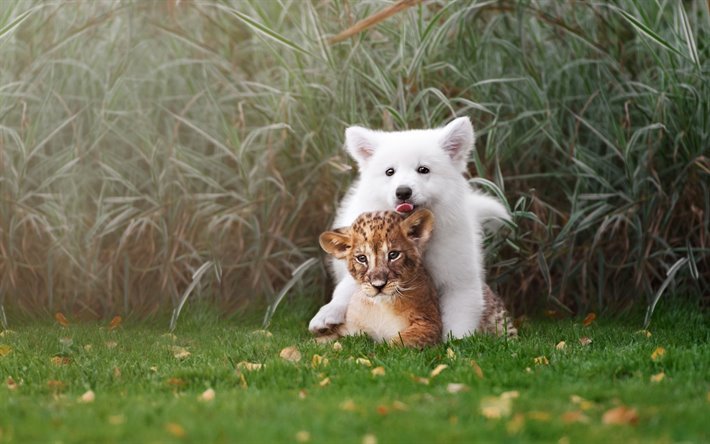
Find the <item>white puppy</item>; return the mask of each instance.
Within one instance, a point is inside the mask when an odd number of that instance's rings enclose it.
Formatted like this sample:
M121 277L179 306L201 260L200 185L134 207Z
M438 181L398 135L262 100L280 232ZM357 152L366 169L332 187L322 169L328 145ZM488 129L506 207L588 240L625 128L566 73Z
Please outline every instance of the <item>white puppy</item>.
M481 224L487 219L509 219L509 214L500 202L495 199L473 191L464 177L467 161L474 144L474 133L469 118L457 118L443 128L394 132L375 131L360 127L351 127L346 130L346 149L358 163L360 176L343 200L334 222L334 228L349 226L362 212L390 210L407 213L419 207L429 208L436 216L436 225L424 261L439 291L444 334L459 338L474 333L478 327L484 307L484 267L481 242ZM359 287L347 270L344 262L335 260L332 264L333 277L337 283L331 302L321 308L309 325L309 330L314 333L324 332L334 326L343 323L348 302Z

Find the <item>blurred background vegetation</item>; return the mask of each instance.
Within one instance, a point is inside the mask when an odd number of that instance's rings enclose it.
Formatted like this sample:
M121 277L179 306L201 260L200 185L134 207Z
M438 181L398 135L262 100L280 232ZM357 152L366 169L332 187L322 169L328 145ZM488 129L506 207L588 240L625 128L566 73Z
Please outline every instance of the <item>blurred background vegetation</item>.
M175 307L198 269L202 272L194 294L230 311L271 303L298 265L319 254L316 236L330 224L338 201L354 176L353 165L342 150L344 128L352 124L395 130L442 125L455 116L470 116L478 133L471 175L483 189L506 196L518 226L506 229L489 243L489 281L519 313L548 309L562 313L617 312L632 306L652 306L659 297L688 299L706 309L710 285L709 236L710 202L710 49L708 4L704 1L424 1L343 42L330 45L327 39L393 3L379 0L242 0L207 2L169 1L79 2L7 1L0 11L0 303L31 314L61 311L88 318L118 314L142 316ZM296 292L322 303L330 296L324 267L312 267L299 276Z

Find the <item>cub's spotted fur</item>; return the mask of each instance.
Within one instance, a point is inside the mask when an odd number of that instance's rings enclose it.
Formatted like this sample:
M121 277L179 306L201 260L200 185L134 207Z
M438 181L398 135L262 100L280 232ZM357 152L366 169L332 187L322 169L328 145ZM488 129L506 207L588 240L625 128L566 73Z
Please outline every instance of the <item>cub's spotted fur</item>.
M422 262L422 252L431 235L434 219L430 210L422 209L405 218L394 211L371 212L360 215L350 227L323 233L320 237L320 244L325 251L339 259L345 259L350 273L360 286L359 291L350 299L344 323L335 327L324 337L329 338L364 333L376 340L411 347L421 347L441 342L442 324L438 298L434 285Z

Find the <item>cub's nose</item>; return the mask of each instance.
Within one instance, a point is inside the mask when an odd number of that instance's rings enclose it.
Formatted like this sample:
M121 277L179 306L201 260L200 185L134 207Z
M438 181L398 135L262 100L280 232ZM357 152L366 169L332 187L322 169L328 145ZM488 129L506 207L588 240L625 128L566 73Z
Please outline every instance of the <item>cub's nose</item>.
M397 198L402 201L408 200L412 195L412 190L410 187L406 186L398 186L395 193Z
M375 288L378 292L381 292L384 287L386 286L388 280L384 280L380 279L381 280L372 280L370 283L374 289Z

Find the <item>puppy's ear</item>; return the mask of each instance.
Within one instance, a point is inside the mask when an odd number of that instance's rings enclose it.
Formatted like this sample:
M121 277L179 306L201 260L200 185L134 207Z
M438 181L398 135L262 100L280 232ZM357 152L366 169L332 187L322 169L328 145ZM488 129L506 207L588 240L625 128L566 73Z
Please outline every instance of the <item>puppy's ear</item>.
M345 134L345 139L346 147L351 156L361 165L365 164L370 157L374 154L377 143L377 132L362 127L354 126L346 129Z
M429 209L418 209L401 222L400 225L402 231L421 251L431 237L434 224L434 215Z
M474 132L473 127L468 117L462 117L454 120L447 125L441 130L443 134L440 143L442 148L459 168L463 170L465 168L469 154L474 145Z
M348 228L340 228L333 231L325 232L320 235L319 242L322 249L327 253L339 259L343 259L347 256L348 252L351 247L351 240Z

